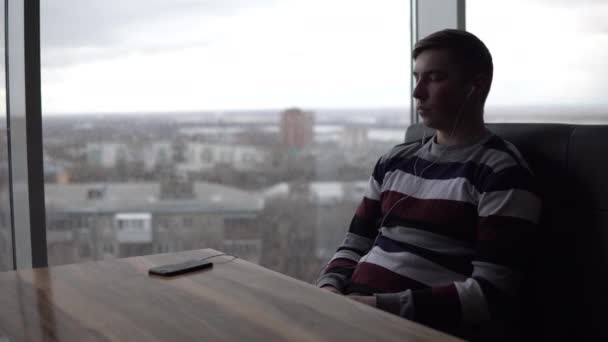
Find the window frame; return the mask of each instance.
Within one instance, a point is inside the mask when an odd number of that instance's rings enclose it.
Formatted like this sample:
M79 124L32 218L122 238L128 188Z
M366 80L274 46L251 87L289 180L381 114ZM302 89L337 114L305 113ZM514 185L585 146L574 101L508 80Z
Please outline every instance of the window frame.
M8 158L9 168L9 187L11 226L13 257L13 269L17 269L48 266L47 254L43 151L41 96L40 23L40 0L4 0L5 12L6 88ZM446 0L410 0L411 46L422 36L429 27L450 27L465 28L465 0L452 0L446 7ZM430 3L440 3L447 12L439 22L429 7ZM411 124L420 122L414 111L412 100L411 115Z
M40 0L5 0L5 51L7 127L11 229L13 241L13 269L47 266L46 219L44 188L41 101L40 29Z

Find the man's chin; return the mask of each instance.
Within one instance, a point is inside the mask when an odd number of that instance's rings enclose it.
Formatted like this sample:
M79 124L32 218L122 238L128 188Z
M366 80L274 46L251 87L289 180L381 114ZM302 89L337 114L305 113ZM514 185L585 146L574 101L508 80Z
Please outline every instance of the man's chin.
M432 129L437 129L437 128L434 124L433 120L429 119L431 118L421 116L421 123L425 126Z

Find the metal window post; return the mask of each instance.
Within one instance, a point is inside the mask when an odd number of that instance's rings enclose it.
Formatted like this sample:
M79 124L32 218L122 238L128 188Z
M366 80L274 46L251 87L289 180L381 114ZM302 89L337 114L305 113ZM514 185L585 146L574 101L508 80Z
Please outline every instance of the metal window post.
M411 26L411 51L417 41L431 33L442 29L449 28L466 29L466 0L410 0ZM415 101L411 101L410 114L411 112L411 123L414 124L420 122L415 111ZM412 76L411 81L411 89L413 93L415 84ZM414 63L412 59L411 64L411 70L413 74Z
M6 60L7 122L9 138L9 152L13 238L13 257L14 269L47 266L46 227L44 192L40 74L40 11L39 0L6 0Z

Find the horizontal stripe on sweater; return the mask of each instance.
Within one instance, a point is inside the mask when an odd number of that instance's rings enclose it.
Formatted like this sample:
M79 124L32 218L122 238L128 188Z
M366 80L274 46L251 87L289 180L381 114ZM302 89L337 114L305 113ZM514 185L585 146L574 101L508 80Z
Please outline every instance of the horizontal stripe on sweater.
M448 256L472 256L475 254L474 243L458 240L451 239L445 236L417 229L402 227L394 227L390 228L382 228L380 231L382 235L393 240L412 244L425 249Z
M398 192L387 192L383 194L382 211L385 215L386 219L391 218L397 218L402 221L423 222L432 225L444 225L453 227L452 230L463 225L468 227L469 234L473 231L476 224L477 214L477 209L474 205L459 201L439 199L423 199L412 196L405 196Z
M355 214L359 217L366 219L375 220L381 217L382 213L381 212L380 201L371 199L364 197L358 207Z
M398 192L388 192L383 194L383 206L381 211L388 214L381 217L377 214L379 202L364 199L356 213L357 221L362 220L361 225L351 226L352 232L371 238L376 234L378 224L383 223L384 227L390 227L399 226L417 228L459 240L472 241L476 239L491 240L497 229L506 229L513 224L530 230L524 233L531 233L533 224L539 221L540 200L530 193L515 190L500 194L489 193L483 196L483 205L476 206L463 202L438 199L421 199L410 196L405 196ZM522 233L520 229L514 228L516 233Z
M510 158L527 169L531 169L521 154L513 144L495 135L485 142L482 146L488 149L492 150L492 152L498 151L508 155ZM489 161L485 164L495 165L497 163L493 163ZM493 153L489 154L498 156L498 153ZM503 159L508 159L507 157Z
M404 219L395 215L388 215L384 221L383 227L388 228L393 228L404 227L421 230L432 233L445 236L451 239L459 240L465 242L474 242L477 232L475 223L471 224L465 224L457 222L449 224L437 224L426 222L423 220L418 220Z
M357 266L352 276L350 284L348 286L350 292L359 292L367 294L380 293L392 293L404 291L410 289L421 289L429 287L418 281L401 274L393 272L381 266L371 263L363 262Z
M454 281L462 281L466 279L466 275L453 271L441 265L428 260L413 253L405 252L392 253L384 251L380 247L376 246L369 253L361 259L360 264L368 263L380 266L388 271L410 278L429 286L445 285ZM369 275L373 278L375 275Z
M498 172L506 168L518 165L522 166L526 169L530 169L528 165L522 156L512 144L495 135L492 135L487 138L479 145L465 148L460 152L465 152L464 155L458 153L455 160L450 151L438 152L433 150L442 146L430 144L431 138L427 139L424 144L416 143L407 143L394 146L392 149L380 158L374 169L374 174L380 174L387 171L386 165L390 165L397 161L408 158L417 157L424 159L431 159L431 162L441 155L441 159L447 162L456 160L458 163L471 163L482 164L488 167L494 172Z
M499 191L485 193L481 196L478 216L483 217L493 216L500 217L510 217L522 219L534 223L538 223L539 219L539 215L541 208L541 201L537 196L527 191L515 189Z
M475 204L480 195L478 191L471 185L470 181L462 177L442 179L430 179L423 176L418 176L399 170L387 172L382 188L381 196L382 200L387 192L396 192L410 196L414 196L420 199L441 199L464 202L466 203Z
M368 185L364 194L364 197L369 199L378 201L380 198L380 186L376 180L372 177L370 177L369 180Z
M430 250L413 245L408 243L396 241L381 235L377 240L376 245L386 252L391 253L398 253L405 252L417 255L418 256L452 271L467 276L471 274L474 266L471 264L472 256L453 256L437 253Z
M516 188L528 191L534 193L538 193L536 184L530 171L522 165L518 164L504 168L499 171L494 171L488 166L471 161L463 163L459 162L447 162L439 160L438 162L426 160L419 157L413 157L400 160L394 160L391 164L379 169L379 173L373 175L374 180L382 187L386 187L390 181L390 176L398 171L416 177L432 180L447 180L461 178L466 179L479 193L483 192L504 190Z

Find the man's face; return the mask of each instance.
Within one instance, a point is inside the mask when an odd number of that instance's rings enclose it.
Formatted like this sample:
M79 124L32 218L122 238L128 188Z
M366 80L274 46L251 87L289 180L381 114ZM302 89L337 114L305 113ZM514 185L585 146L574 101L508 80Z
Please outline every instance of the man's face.
M416 101L416 109L421 117L424 124L429 127L448 132L452 130L458 115L465 116L467 113L459 113L465 110L464 105L471 91L472 83L466 81L458 65L454 64L450 52L445 49L428 49L418 55L414 62L414 77L416 82L413 91L413 96ZM466 117L461 117L460 121L465 121Z

